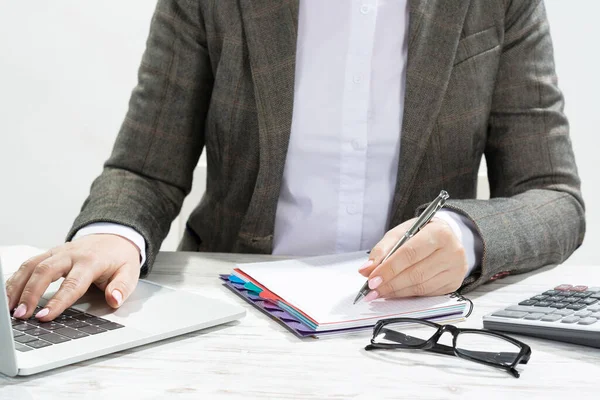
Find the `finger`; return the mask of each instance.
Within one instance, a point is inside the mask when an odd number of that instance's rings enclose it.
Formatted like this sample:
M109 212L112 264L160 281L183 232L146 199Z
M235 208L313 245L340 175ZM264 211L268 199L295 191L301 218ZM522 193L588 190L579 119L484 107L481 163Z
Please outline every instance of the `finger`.
M140 269L139 265L125 264L117 270L111 278L109 283L105 290L105 298L110 307L116 308L120 307L136 288L140 273Z
M442 250L437 250L425 259L407 268L399 274L377 288L380 297L386 297L393 293L401 291L412 286L416 286L428 281L446 270L450 268L447 255Z
M72 265L72 261L70 255L66 252L60 252L42 261L34 267L33 271L22 292L19 300L19 304L13 316L16 318L28 319L33 313L35 308L38 304L40 299L50 284L60 278L69 271Z
M418 297L425 296L431 296L440 292L442 288L451 285L454 281L454 275L448 270L446 270L426 282L408 287L398 291L388 294L388 298Z
M94 268L90 268L88 264L84 266L80 263L76 263L67 275L61 285L59 289L48 302L45 307L36 314L36 318L44 322L52 320L62 313L67 308L77 301L87 290L93 281L93 274Z
M419 233L411 238L400 247L387 261L380 265L373 271L369 277L369 285L370 289L376 289L381 285L389 282L408 268L416 264L425 259L444 246L446 239L445 234L442 234L443 228L435 224L427 224Z
M7 281L5 286L8 298L8 302L9 310L12 310L18 306L18 301L25 286L29 280L34 269L38 264L52 255L52 249L42 254L37 255L24 262L19 268Z
M387 232L384 236L372 249L369 254L369 258L359 269L360 274L368 278L379 265L396 243L397 243L414 221L414 220L408 220Z

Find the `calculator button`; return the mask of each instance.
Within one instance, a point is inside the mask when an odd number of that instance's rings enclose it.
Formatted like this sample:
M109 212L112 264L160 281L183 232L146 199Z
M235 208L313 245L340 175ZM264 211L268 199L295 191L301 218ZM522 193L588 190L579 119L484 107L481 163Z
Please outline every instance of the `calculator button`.
M596 292L594 293L589 297L592 298L600 299L600 292Z
M590 287L589 286L588 291L593 292L600 292L600 287Z
M537 303L537 301L533 300L525 300L517 304L524 306L531 306Z
M540 301L533 306L538 307L549 307L551 303L552 302L544 301Z
M510 306L506 308L506 311L513 311L529 313L551 313L555 311L556 309L548 307L545 308L532 306L518 306L514 305L516 306ZM572 313L571 311L570 313L566 315L568 315Z
M580 317L574 316L568 316L564 318L563 318L561 322L564 323L577 323L580 319Z
M596 318L589 317L585 318L584 318L579 321L579 324L584 325L589 325L593 324L598 321L597 320Z
M575 310L580 310L586 307L586 305L584 304L576 303L572 303L565 308Z
M588 298L583 298L585 299L580 299L578 303L586 304L587 305L591 305L596 303L597 301L598 303L598 299Z
M563 297L559 296L551 296L546 299L545 300L545 301L550 302L559 302L561 301Z
M524 318L526 320L538 320L547 314L541 313L529 313L531 314L527 314Z
M562 297L569 297L571 296L571 292L567 291L562 291L558 292L555 296Z
M596 312L600 311L600 304L595 304L593 305L587 307L587 308L589 311Z
M568 297L566 297L562 299L563 302L572 303L578 302L580 299L580 298L572 296Z
M574 311L572 310L567 309L563 309L561 310L557 310L552 313L555 314L563 316L568 316L574 313Z
M561 319L563 317L562 315L554 314L545 314L541 319L541 321L552 322L554 322Z
M538 295L533 297L529 300L542 301L548 298L549 296L542 295Z
M582 310L577 312L573 315L578 316L584 318L589 316L593 313L587 310Z
M559 291L555 290L549 290L545 292L544 291L543 295L551 296L555 296L559 293L560 293Z
M600 312L596 312L592 314L591 317L600 319Z
M584 298L589 297L589 296L594 293L587 291L583 291L585 292L578 292L573 294L574 297Z
M550 307L558 309L562 309L566 307L569 303L561 302L555 302L550 305Z
M570 290L573 286L569 284L562 284L554 288L554 290L561 291L563 291Z
M524 312L514 311L501 310L492 314L492 316L520 319L521 318L522 318L529 313Z
M572 287L570 290L572 291L583 292L587 291L588 287L583 285L579 285Z

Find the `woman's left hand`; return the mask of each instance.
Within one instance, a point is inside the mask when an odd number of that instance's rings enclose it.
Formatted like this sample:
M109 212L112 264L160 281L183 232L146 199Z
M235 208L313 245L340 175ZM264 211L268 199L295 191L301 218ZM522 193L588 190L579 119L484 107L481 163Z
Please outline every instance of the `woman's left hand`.
M441 295L453 292L461 286L468 270L467 258L462 243L445 221L435 217L415 235L400 247L385 263L380 264L389 251L412 225L416 219L409 220L387 232L380 242L372 249L369 260L358 270L363 276L368 277L370 292L365 298L366 302L379 298L389 298L419 296L432 296Z

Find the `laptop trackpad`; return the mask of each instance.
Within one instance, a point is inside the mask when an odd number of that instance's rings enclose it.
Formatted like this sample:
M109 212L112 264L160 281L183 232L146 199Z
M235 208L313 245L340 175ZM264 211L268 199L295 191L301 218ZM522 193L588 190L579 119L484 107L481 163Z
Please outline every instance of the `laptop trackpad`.
M134 292L118 310L113 309L106 304L104 292L93 286L88 291L81 299L76 302L73 307L80 310L121 324L127 327L134 328L150 333L158 333L163 330L171 331L181 325L190 325L185 323L186 309L193 306L192 304L186 305L185 298L187 297L184 293L140 280ZM52 285L43 297L48 301L54 294L60 285Z

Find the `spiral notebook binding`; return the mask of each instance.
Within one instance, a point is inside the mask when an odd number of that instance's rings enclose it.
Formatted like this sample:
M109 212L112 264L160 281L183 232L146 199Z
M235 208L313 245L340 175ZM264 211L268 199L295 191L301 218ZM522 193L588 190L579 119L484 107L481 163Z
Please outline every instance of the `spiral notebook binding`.
M450 298L456 298L463 301L468 302L470 306L470 308L468 312L465 316L465 318L468 318L471 314L473 310L474 306L472 301L471 300L460 293L458 292L453 292L450 294Z

